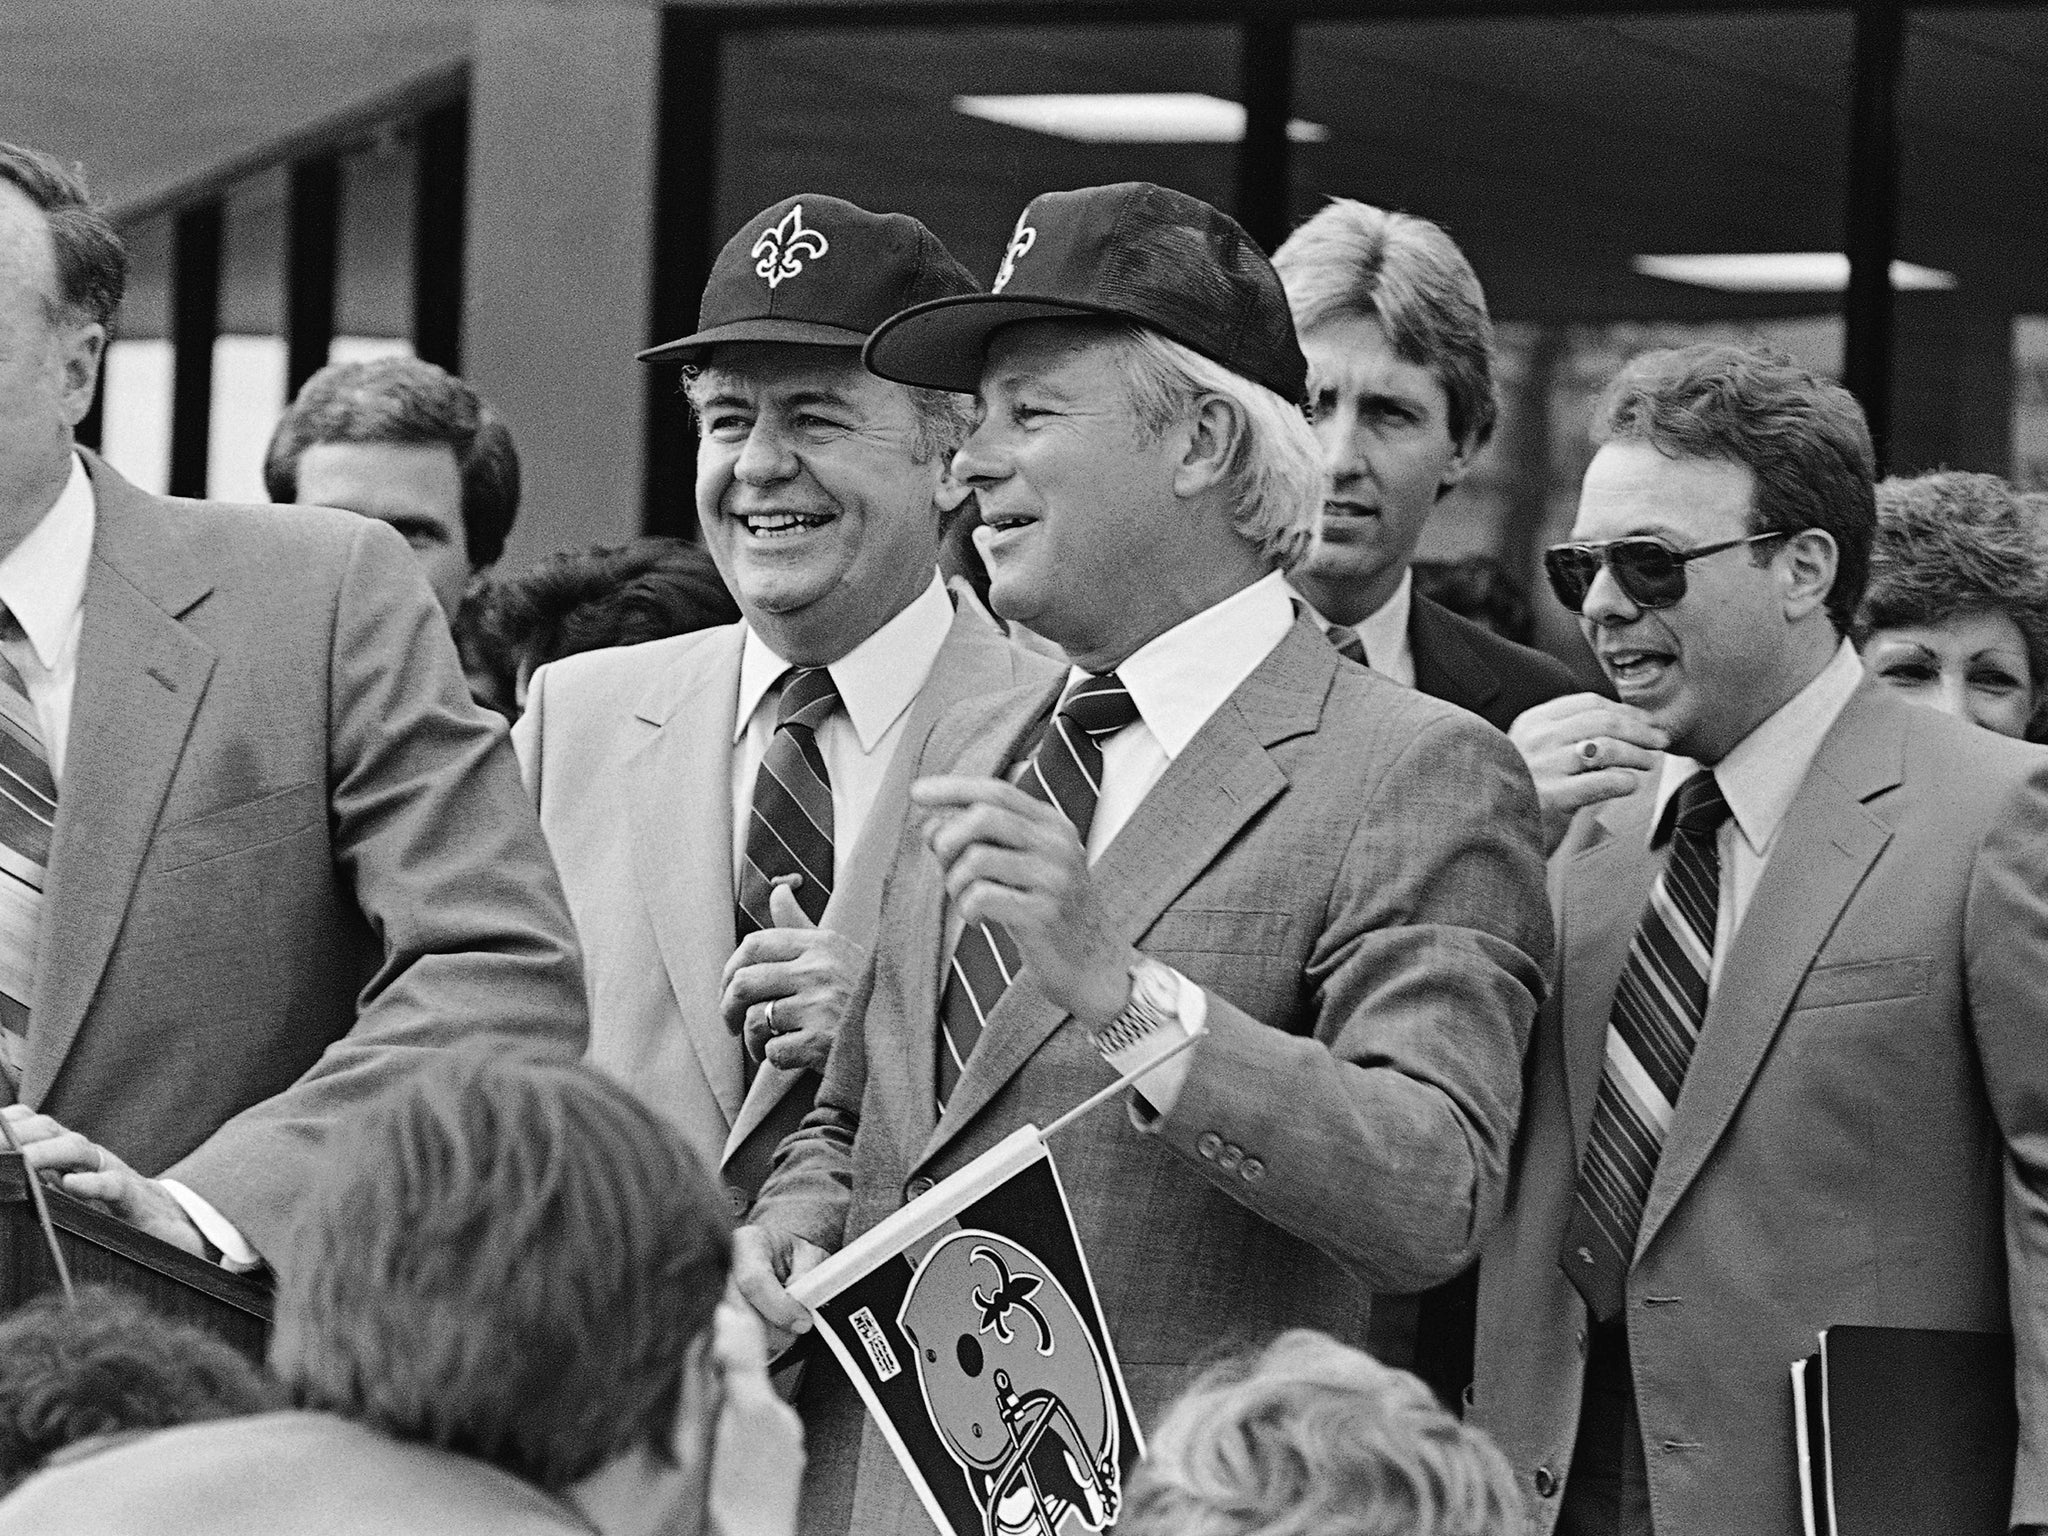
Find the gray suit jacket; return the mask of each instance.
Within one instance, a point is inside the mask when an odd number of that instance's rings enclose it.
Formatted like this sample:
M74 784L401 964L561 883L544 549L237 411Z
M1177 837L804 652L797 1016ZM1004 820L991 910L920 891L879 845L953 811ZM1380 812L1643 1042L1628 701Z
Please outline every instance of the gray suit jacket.
M1659 1536L1796 1536L1800 1529L1788 1368L1833 1323L2015 1331L2022 1424L2013 1520L2048 1521L2048 837L2048 754L1914 705L1866 682L1822 741L1727 955L1651 1189L1628 1284L1627 1325ZM1551 864L1563 970L1531 1046L1527 1117L1516 1155L1508 1217L1484 1255L1475 1412L1512 1460L1541 1533L1554 1525L1581 1409L1585 1310L1557 1263L1597 1089L1612 997L1659 864L1647 844L1655 786L1648 778L1633 796L1581 813Z
M745 1149L803 1074L764 1065L746 1086L741 1045L719 1015L720 977L734 947L731 790L732 732L745 627L733 625L641 645L574 655L539 670L529 684L527 711L513 733L525 778L555 856L586 951L594 1060L680 1129L709 1168L718 1168ZM916 700L865 828L834 889L823 923L866 947L871 944L881 887L907 815L910 769L938 717L955 701L1064 673L1056 664L1013 647L979 608L963 605Z
M282 1412L198 1423L117 1439L102 1448L80 1445L0 1502L0 1536L186 1536L199 1531L211 1536L590 1536L591 1526L572 1505L474 1457L391 1438L361 1424L318 1412Z
M472 704L443 617L403 542L380 522L324 509L232 506L150 497L89 457L98 512L21 1098L107 1146L146 1174L168 1173L204 1195L266 1255L282 1248L295 1199L315 1172L328 1123L436 1047L484 1029L577 1048L586 1035L577 951L559 886L519 784L501 724Z
M1316 630L1299 623L1187 745L1094 866L1094 880L1125 937L1206 988L1209 1025L1173 1112L1142 1133L1120 1106L1106 1107L1064 1132L1054 1151L1138 1412L1147 1419L1217 1350L1299 1325L1362 1341L1373 1289L1420 1289L1467 1264L1498 1214L1519 1100L1521 1048L1542 992L1550 940L1532 785L1506 738L1464 712L1341 661ZM998 1004L942 1119L934 1112L935 1033L946 926L942 871L912 827L886 892L867 1008L840 1036L815 1111L784 1147L755 1219L836 1249L1027 1121L1041 1125L1110 1080L1091 1040L1023 972ZM803 1526L810 1532L923 1530L924 1518L839 1370L815 1365L804 1390L812 1450ZM956 708L932 735L918 771L993 775L1012 761L1055 702L1058 687L1039 685Z

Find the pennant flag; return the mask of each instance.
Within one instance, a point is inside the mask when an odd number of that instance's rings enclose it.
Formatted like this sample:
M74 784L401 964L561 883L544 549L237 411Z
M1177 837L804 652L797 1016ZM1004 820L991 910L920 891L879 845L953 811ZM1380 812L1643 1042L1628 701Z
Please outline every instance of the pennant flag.
M1056 1167L1037 1127L1028 1124L790 1285L859 1393L938 1529L949 1536L1078 1536L1110 1530L1119 1514L1125 1477L1143 1455L1142 1441Z

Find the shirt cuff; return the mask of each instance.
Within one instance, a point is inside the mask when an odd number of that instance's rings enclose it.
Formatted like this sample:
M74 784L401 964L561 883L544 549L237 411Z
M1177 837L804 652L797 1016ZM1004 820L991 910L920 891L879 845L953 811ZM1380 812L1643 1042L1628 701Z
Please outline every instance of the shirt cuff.
M264 1261L247 1242L238 1229L197 1193L175 1180L165 1179L159 1181L203 1236L219 1252L218 1265L231 1272L244 1273L260 1268Z
M1152 1130L1158 1121L1170 1115L1191 1069L1194 1049L1176 1049L1187 1039L1206 1033L1206 991L1178 971L1173 972L1179 991L1174 1021L1178 1028L1157 1030L1127 1048L1110 1054L1105 1058L1119 1077L1138 1070L1143 1073L1133 1085L1129 1108L1133 1124L1140 1130ZM1145 1063L1171 1051L1175 1053L1147 1069Z

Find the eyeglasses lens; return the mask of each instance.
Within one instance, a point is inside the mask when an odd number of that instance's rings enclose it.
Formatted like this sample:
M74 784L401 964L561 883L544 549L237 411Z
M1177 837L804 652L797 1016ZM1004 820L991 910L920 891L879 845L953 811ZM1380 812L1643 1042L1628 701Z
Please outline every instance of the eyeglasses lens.
M1633 604L1647 609L1673 606L1685 594L1685 567L1662 545L1652 540L1625 540L1598 547L1563 545L1545 551L1545 570L1558 600L1571 612L1580 612L1603 564L1613 571L1617 584Z

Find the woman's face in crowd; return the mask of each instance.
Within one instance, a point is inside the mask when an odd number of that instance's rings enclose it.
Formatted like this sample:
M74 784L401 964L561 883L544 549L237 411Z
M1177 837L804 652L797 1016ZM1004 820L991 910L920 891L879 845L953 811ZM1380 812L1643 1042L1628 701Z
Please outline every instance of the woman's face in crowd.
M1936 624L1875 630L1862 650L1865 669L1909 698L2011 737L2023 737L2036 705L2036 684L2023 634L2009 614L1989 610L1956 614Z

